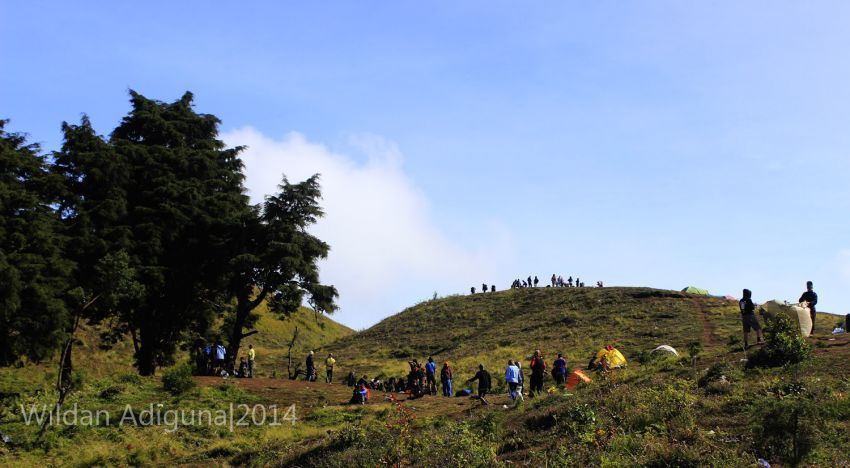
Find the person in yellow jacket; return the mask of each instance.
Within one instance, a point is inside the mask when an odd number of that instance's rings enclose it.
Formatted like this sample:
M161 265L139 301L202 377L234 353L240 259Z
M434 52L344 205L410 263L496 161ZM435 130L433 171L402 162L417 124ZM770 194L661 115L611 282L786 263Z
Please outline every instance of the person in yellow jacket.
M336 361L330 352L326 361L326 383L332 383L334 366Z
M247 373L247 377L253 378L254 367L255 357L256 353L252 345L249 344L248 349Z

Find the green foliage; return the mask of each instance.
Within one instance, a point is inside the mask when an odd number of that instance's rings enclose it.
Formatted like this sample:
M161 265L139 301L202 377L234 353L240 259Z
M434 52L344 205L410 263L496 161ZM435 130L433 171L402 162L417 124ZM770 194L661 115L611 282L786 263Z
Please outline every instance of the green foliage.
M799 363L807 359L811 354L811 345L800 335L798 326L788 317L783 314L779 314L775 316L767 318L765 325L765 344L749 358L748 367L774 367L789 364Z
M163 373L162 380L163 388L173 394L178 395L184 393L195 386L195 382L192 378L192 366L187 363L174 366Z
M793 395L782 398L772 398L764 399L755 406L755 424L753 428L755 448L767 459L785 461L794 466L799 465L802 461L817 445L816 422L816 406L806 393L805 389L797 387Z
M51 205L56 202L53 179L49 177L44 157L38 155L39 146L27 143L23 134L7 133L4 129L8 121L0 119L0 366L12 364L23 356L40 361L52 353L63 339L70 323L69 311L66 303L71 264L62 256L65 238Z

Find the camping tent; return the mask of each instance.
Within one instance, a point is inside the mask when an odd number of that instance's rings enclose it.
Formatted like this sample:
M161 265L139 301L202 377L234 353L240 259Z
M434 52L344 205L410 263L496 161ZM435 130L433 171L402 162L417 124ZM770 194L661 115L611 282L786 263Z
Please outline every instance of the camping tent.
M593 381L584 373L580 370L576 369L571 372L566 381L566 385L569 390L573 390L575 387L581 383L589 383Z
M669 354L677 356L679 355L677 351L671 346L667 345L661 345L657 347L650 353L656 353Z
M778 300L770 300L759 306L759 310L763 310L768 315L785 314L795 323L799 325L802 337L807 337L811 334L812 328L812 322L810 313L810 309L796 305L788 304L786 302Z
M693 286L688 286L683 289L682 288L682 292L693 294L702 295L709 295L709 292L705 289Z
M600 349L596 356L595 362L599 362L601 359L605 358L610 368L623 367L627 364L626 359L620 351L612 347L611 351L606 348Z

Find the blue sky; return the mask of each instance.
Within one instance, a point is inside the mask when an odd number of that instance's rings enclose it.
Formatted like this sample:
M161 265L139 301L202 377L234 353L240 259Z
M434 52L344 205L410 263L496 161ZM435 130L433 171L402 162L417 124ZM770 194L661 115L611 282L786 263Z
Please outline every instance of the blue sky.
M339 320L358 329L437 293L463 293L485 281L504 289L513 278L537 274L543 280L555 272L613 285L643 285L675 289L694 283L718 294L736 294L748 286L757 300L798 298L806 280L814 280L823 311L850 313L850 225L850 192L845 181L850 169L850 61L845 59L850 43L848 2L537 2L530 6L513 2L254 2L249 5L202 2L0 2L0 8L0 116L51 151L60 145L60 124L89 113L96 128L106 135L128 110L128 88L160 100L176 100L186 89L195 93L197 110L218 115L225 142L246 145L247 184L255 201L273 189L282 171L295 180L322 171L328 215L315 230L334 248L322 274L341 290Z

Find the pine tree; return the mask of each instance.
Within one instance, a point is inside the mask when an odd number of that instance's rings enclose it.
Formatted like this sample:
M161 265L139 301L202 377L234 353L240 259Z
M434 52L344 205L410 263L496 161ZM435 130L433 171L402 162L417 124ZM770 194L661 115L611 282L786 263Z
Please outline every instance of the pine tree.
M39 155L39 146L27 143L23 135L5 132L6 121L0 120L0 365L9 365L24 356L38 361L49 356L64 338L69 320L68 308L66 303L67 283L71 265L63 256L62 249L65 243L58 220L53 209L55 188L47 169L44 157Z

